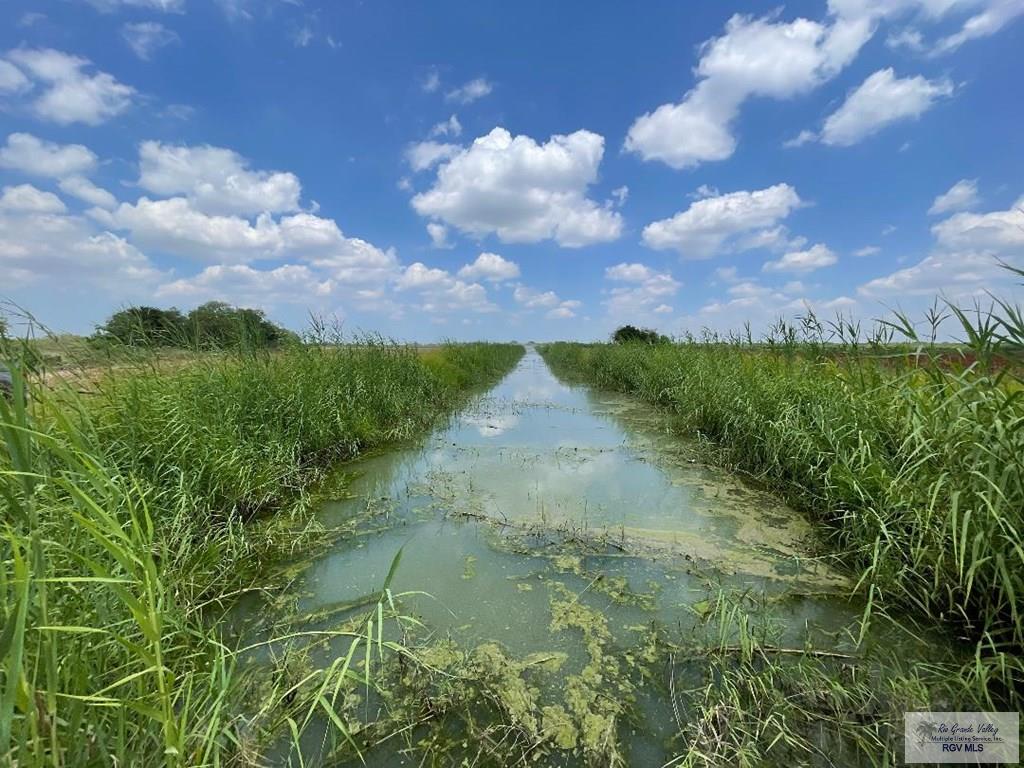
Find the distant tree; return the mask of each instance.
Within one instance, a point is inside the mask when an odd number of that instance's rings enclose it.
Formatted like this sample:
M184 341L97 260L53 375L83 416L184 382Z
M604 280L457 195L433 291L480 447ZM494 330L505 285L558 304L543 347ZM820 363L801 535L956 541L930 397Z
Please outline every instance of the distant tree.
M262 348L278 345L297 336L268 320L261 310L234 307L224 302L212 301L199 306L186 315L174 308L167 310L144 306L127 308L116 313L102 326L97 329L96 340L110 340L132 346L167 346L209 349Z
M167 310L145 306L125 308L117 312L103 325L97 328L97 337L109 339L131 346L182 346L188 343L184 316L175 307Z
M203 348L262 348L276 345L295 335L269 321L262 310L233 307L223 302L211 301L200 306L190 312L187 319L190 333L195 344Z
M651 329L641 328L631 325L624 325L615 330L612 336L612 341L616 343L622 343L637 342L649 344L656 344L668 342L668 338Z

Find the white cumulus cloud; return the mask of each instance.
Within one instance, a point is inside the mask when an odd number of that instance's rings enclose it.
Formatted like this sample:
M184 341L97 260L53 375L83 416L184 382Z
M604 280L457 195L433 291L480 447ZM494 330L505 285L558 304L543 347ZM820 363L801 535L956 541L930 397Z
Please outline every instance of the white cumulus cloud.
M75 123L98 125L122 113L130 107L136 94L135 89L118 81L110 74L103 72L91 72L90 60L52 49L35 49L19 48L8 52L7 57L42 87L42 93L32 101L31 108L39 118L65 125Z
M153 286L162 275L141 251L128 241L109 232L97 230L81 217L61 213L0 207L0 272L4 273L5 285L45 284L60 290L102 292L121 296ZM49 206L56 212L51 200Z
M504 128L495 128L439 165L433 187L415 196L411 203L418 213L457 228L473 236L495 233L502 242L536 242L551 238L563 246L575 247L618 239L622 228L622 216L586 197L587 188L595 182L604 150L604 140L600 135L583 130L567 135L554 135L543 145L528 136L513 136Z
M22 185L4 187L0 196L0 210L28 212L35 213L62 213L66 212L66 207L57 195L39 189L29 184L20 184Z
M568 319L576 316L576 310L582 306L582 302L575 299L563 299L553 290L543 291L537 290L522 284L517 284L513 290L513 299L526 310L546 310L545 319Z
M328 296L334 288L331 279L322 279L305 265L287 264L273 269L259 270L246 265L215 265L207 267L195 276L176 280L161 285L157 291L158 296L171 299L184 298L199 302L213 299L248 305L264 306L268 304L296 302L304 305L313 298Z
M485 280L491 282L498 283L518 278L520 274L519 266L515 262L508 260L497 254L487 252L483 252L470 264L464 265L457 273L460 278L471 280Z
M30 175L56 178L89 172L97 165L97 156L85 146L78 144L61 145L40 139L28 133L12 133L7 138L6 144L0 150L0 166L12 170Z
M611 317L636 322L643 322L648 313L665 314L672 311L671 307L663 302L677 293L682 284L669 273L656 270L641 263L624 263L605 268L605 278L614 283L621 283L608 292L608 298L604 303Z
M977 186L977 180L962 179L957 182L946 192L936 197L928 212L931 216L966 210L977 206L980 201Z
M624 147L646 160L663 162L676 169L693 167L701 163L726 159L734 153L737 142L734 125L745 101L753 97L787 100L815 89L845 68L875 33L880 23L907 14L919 22L937 23L949 16L973 9L979 11L966 20L959 31L939 41L934 49L940 53L955 49L968 40L993 34L1024 12L1024 0L828 0L828 17L822 21L800 18L790 21L779 21L779 11L760 18L737 14L730 18L722 35L706 41L699 49L699 60L694 72L698 82L678 102L666 103L636 119L629 130ZM920 33L912 28L890 36L891 46L925 47ZM817 133L806 131L786 142L786 146L798 146L816 138ZM946 93L944 83L935 83L939 95ZM907 92L904 99L921 98ZM900 111L895 104L888 111Z
M780 259L766 262L761 269L767 272L796 272L801 273L813 271L821 268L833 265L839 260L836 254L823 244L817 244L806 250L787 252Z
M5 60L0 59L0 93L17 93L26 90L32 86L29 80L17 67Z
M646 245L657 250L677 250L683 258L693 259L710 258L732 246L741 250L778 242L781 233L775 229L776 225L802 204L796 190L788 184L782 183L760 190L734 192L700 199L692 203L689 208L667 219L653 222L643 229L643 239ZM748 238L752 235L758 235L752 241Z
M419 296L419 309L432 314L443 314L451 311L466 310L478 312L493 312L498 308L488 299L486 290L481 284L454 278L446 270L429 267L420 262L415 262L405 268L396 281L396 287L401 291L415 291Z
M449 249L455 246L448 241L448 229L445 225L434 222L430 222L426 225L426 229L431 239L431 244L434 248L441 249Z
M635 120L629 131L625 146L646 160L656 160L678 169L728 158L735 152L736 142L732 126L744 101L753 96L786 99L811 90L832 77L849 62L870 35L872 27L869 19L847 20L839 17L830 25L802 18L787 23L776 21L773 16L758 18L737 14L730 18L723 35L708 41L701 47L701 57L696 69L698 83L680 102L665 104Z
M886 68L875 72L846 97L845 102L831 115L826 119L821 134L821 141L827 145L850 146L876 133L894 122L917 118L931 107L940 99L952 95L954 88L949 80L929 80L919 75L901 79L896 77L892 68Z
M139 147L140 170L139 187L159 195L186 195L198 211L219 214L251 214L265 212L288 212L298 210L302 184L294 174L287 172L250 170L248 161L233 150L206 145L192 146L164 144L156 141L145 141Z
M439 142L430 140L411 144L406 151L406 159L413 171L418 172L427 170L439 163L447 160L462 151L462 147L456 144Z
M934 250L918 263L865 283L858 290L863 296L880 297L912 295L933 296L940 293L954 300L970 296L983 295L985 291L1009 289L1013 278L1000 266L1000 262L1024 266L1024 195L1007 209L982 213L960 212L934 225L931 230L935 240Z
M59 186L61 191L93 206L104 209L113 209L117 204L117 200L110 192L96 185L88 179L82 176L75 175L60 179Z

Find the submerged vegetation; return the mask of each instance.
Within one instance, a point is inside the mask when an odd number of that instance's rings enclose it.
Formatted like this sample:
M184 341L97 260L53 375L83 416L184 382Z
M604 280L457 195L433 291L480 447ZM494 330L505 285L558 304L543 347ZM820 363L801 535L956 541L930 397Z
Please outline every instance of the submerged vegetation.
M488 385L510 369L522 354L521 346L485 344L447 345L424 351L367 338L344 346L322 337L272 353L202 356L178 366L113 367L80 381L46 381L16 342L4 339L0 357L13 363L13 397L0 399L0 503L3 507L0 582L0 747L5 765L203 765L259 763L268 730L298 739L314 715L332 720L343 680L358 678L369 688L377 678L376 666L396 644L382 637L382 624L399 610L386 580L378 603L358 621L324 634L349 639L348 655L287 685L256 686L240 666L238 649L229 645L221 619L224 607L241 593L269 586L256 578L285 553L324 540L309 515L316 489L332 463L420 433L477 387Z
M990 708L1020 708L1024 673L1024 517L1024 406L1020 354L1024 340L1020 310L998 302L993 310L932 312L929 332L948 315L958 321L968 343L958 346L936 344L934 331L922 339L908 319L880 325L866 341L857 326L842 319L824 326L810 313L797 325L781 323L762 341L747 336L688 338L674 345L553 343L540 351L558 374L609 389L631 393L666 409L679 431L702 439L717 461L747 472L822 523L830 537L830 547L855 575L867 601L865 626L882 611L906 612L934 621L974 645L973 659L954 672L962 683L959 698L986 702ZM730 697L756 702L756 675L736 683ZM898 331L904 346L892 345Z

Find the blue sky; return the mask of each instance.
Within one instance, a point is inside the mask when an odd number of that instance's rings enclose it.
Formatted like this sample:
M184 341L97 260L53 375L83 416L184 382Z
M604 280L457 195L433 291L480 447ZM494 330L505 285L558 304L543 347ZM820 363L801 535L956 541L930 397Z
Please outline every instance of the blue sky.
M654 326L668 333L755 326L806 310L873 317L896 305L917 312L937 295L968 302L990 291L1017 298L1020 290L996 262L1024 263L1024 106L1019 75L1024 66L1024 0L838 0L780 5L704 3L521 3L331 2L268 0L5 0L0 37L0 296L25 308L54 329L86 332L122 305L142 303L187 309L212 298L265 309L275 320L299 330L310 312L338 316L347 328L379 331L400 338L597 338L624 321Z

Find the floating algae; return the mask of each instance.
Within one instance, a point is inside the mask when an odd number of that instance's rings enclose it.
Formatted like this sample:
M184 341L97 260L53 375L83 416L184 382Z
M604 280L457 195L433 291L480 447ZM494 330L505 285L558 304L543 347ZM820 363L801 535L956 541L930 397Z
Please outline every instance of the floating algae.
M864 606L844 600L850 582L814 555L813 535L805 520L770 496L696 460L699 452L665 433L661 414L626 398L562 386L532 351L495 391L426 440L349 465L350 495L324 507L323 522L332 528L358 518L363 535L338 540L304 569L290 594L294 606L286 618L289 630L357 626L381 588L398 549L404 553L390 589L408 623L384 622L382 640L400 641L409 651L385 658L376 687L345 681L337 714L359 738L360 757L345 740L308 751L306 764L396 765L421 760L436 765L554 764L559 765L664 764L678 752L687 716L678 703L680 681L705 682L706 656L689 665L679 663L687 637L728 619L717 591L767 597L743 608L766 612L781 630L771 641L799 649L810 636L820 647L847 652L842 628L859 618ZM328 666L348 652L347 640L321 640L308 662ZM366 668L356 663L353 674L361 678Z

